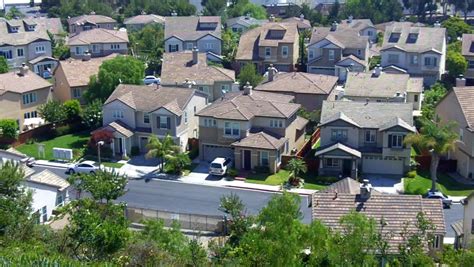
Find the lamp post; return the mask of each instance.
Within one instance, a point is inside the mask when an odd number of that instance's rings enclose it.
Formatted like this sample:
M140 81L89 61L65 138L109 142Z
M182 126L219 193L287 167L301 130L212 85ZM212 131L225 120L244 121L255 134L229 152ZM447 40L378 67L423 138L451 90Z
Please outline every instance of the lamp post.
M97 144L98 153L98 157L99 167L101 164L101 160L100 151L100 147L104 145L104 141L98 141Z

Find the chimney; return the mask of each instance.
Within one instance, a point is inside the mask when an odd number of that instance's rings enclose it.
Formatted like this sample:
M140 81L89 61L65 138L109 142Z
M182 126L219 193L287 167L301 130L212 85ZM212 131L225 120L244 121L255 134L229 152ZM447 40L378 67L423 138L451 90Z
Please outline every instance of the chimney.
M29 69L28 65L27 67L25 63L22 63L22 66L20 67L19 76L24 76L28 73Z
M246 20L250 19L250 13L246 13L245 18Z
M338 25L337 21L334 21L331 26L331 31L336 31L338 27Z
M462 74L457 78L456 79L455 86L458 87L465 87L466 85L466 80Z
M252 93L252 88L253 88L248 81L244 87L243 86L244 91L243 89L243 95L251 95Z
M269 64L271 65L268 68L268 81L271 82L274 80L274 77L277 72L278 72L276 68L274 68L273 64Z
M274 22L275 20L275 18L273 14L271 14L269 18L270 23L271 22Z
M192 50L192 61L193 65L197 64L199 61L198 56L199 58L199 51L197 47L194 47Z
M435 29L436 28L440 28L441 26L440 22L438 21L437 20L434 24Z
M300 21L304 21L305 16L303 15L305 14L300 14Z
M82 61L89 61L91 58L91 53L88 51L87 51L83 54Z
M187 79L186 77L185 82L183 82L183 86L188 88L192 88L192 87L194 83L195 82L191 81L188 77Z
M365 179L364 178L363 182L360 187L360 197L364 199L369 199L371 195L372 187L372 186L369 182L369 180Z
M376 64L378 65L374 68L373 72L373 76L375 77L379 77L381 75L382 71L382 66L381 68L380 64Z
M353 17L351 14L348 18L348 23L352 23L353 19Z

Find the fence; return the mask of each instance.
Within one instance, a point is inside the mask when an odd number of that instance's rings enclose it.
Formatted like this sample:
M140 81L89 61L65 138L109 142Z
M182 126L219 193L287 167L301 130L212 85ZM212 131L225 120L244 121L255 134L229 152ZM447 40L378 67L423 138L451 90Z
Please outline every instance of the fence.
M457 161L455 160L451 160L441 159L438 166L438 170L441 172L456 172L457 165ZM419 164L417 168L418 170L429 171L430 169L431 160L431 156L429 155L420 155L415 157L416 162Z
M0 138L0 144L5 144L14 146L14 147L25 143L30 139L34 139L45 136L45 135L50 134L53 128L53 124L45 124L35 128L21 133L16 140L4 138Z
M296 156L301 157L305 157L308 152L311 151L312 147L317 141L320 137L320 128L317 128L313 133L308 141L306 141L302 148L297 152Z
M206 231L218 233L224 233L224 217L216 215L204 215L184 213L180 213L156 210L140 208L128 207L126 213L129 220L134 223L139 223L145 219L160 219L164 221L166 227L170 227L174 221L178 222L181 228L184 229L198 231Z
M320 137L320 130L318 127L313 134L312 133L311 137L295 155L283 155L281 161L281 168L285 168L287 164L290 160L294 158L302 159L306 162L308 172L315 173L319 170L319 159L317 158L312 157L308 157L308 153L312 151L312 146L317 142Z

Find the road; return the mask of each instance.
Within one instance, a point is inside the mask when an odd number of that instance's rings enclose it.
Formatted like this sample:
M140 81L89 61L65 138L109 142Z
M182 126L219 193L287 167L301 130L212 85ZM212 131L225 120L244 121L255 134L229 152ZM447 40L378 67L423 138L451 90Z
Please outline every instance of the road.
M130 207L154 209L166 211L208 215L218 215L222 214L218 209L221 197L228 194L233 193L237 194L242 200L246 207L247 214L256 214L266 205L273 195L273 193L208 186L189 184L178 182L151 180L147 182L143 179L138 180L130 180L127 186L127 193L118 200L128 203ZM301 208L303 216L302 222L307 223L311 223L311 208L307 208L307 202L306 197L301 197ZM66 178L65 170L57 168L33 167L37 171L47 169L62 177Z

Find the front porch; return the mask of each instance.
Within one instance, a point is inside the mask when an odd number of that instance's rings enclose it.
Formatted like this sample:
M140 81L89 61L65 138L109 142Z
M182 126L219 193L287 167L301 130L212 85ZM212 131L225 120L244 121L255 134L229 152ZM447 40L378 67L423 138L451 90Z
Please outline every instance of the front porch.
M315 154L316 157L319 157L320 161L319 166L319 175L329 176L344 177L348 177L357 178L359 173L358 167L361 157L361 152L339 143L332 145L318 148Z

